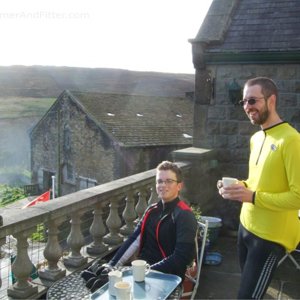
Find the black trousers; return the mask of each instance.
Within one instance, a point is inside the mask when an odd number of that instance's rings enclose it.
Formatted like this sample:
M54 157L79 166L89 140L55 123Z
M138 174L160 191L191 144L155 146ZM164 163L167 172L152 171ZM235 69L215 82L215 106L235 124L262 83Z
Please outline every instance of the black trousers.
M262 299L271 281L279 261L285 253L285 248L279 244L265 240L256 236L247 230L240 224L238 236L238 246L239 260L241 271L241 281L237 299Z

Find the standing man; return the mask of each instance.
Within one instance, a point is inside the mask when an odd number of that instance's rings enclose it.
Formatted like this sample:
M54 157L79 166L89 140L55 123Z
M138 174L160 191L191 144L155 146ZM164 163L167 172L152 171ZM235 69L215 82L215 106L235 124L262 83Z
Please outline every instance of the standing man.
M158 196L158 202L148 207L133 233L123 244L108 264L101 267L95 272L95 276L103 273L103 268L117 267L130 263L130 258L134 255L139 259L145 260L151 265L151 269L163 272L177 275L184 279L186 269L195 257L195 239L197 228L197 221L191 209L184 201L180 200L179 193L183 186L182 170L176 164L168 161L164 161L157 166L156 173L156 189ZM93 283L92 290L98 287L97 281L94 282L97 277L89 279L87 285L91 286ZM85 271L83 277L87 279L92 276Z
M217 184L220 194L223 198L242 202L238 240L239 259L241 270L241 281L237 299L262 299L270 283L279 260L286 252L294 250L300 241L300 224L298 216L300 205L300 135L294 128L280 118L276 109L278 98L278 90L276 85L270 78L258 77L247 81L244 87L242 105L252 124L260 125L261 130L253 135L250 141L250 151L248 179L227 187L222 186L220 179Z

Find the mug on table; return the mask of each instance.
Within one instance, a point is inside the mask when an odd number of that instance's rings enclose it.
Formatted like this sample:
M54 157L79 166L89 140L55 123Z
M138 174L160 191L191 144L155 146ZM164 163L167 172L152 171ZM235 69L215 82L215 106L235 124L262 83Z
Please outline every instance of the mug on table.
M119 300L130 300L132 299L131 284L128 282L123 281L119 281L114 284L116 299Z
M145 280L145 274L146 276L149 272L150 270L150 265L144 260L135 260L131 262L132 268L132 269L134 281L139 282L141 282Z
M118 282L122 281L122 272L118 271L119 270L115 270L108 273L109 283L109 293L114 296L116 295L115 284Z

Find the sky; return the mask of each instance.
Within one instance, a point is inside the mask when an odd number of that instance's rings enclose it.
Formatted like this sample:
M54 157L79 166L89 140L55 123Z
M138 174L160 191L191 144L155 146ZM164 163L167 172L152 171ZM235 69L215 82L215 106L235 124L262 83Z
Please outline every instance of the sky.
M0 33L1 45L0 66L21 65L38 65L101 68L116 68L140 71L147 71L177 73L195 73L192 61L191 45L188 41L196 36L212 0L72 0L11 0L2 2L0 14Z

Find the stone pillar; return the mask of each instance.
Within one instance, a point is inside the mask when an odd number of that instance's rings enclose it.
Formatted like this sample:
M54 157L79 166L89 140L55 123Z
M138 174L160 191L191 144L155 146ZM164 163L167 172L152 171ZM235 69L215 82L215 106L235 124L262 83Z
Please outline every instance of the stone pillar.
M141 190L138 194L138 200L137 204L135 208L139 218L140 220L143 215L148 205L147 203L146 196L146 192L143 190Z
M158 196L156 192L156 187L154 186L153 185L150 189L150 196L148 201L148 205L150 205L156 203L158 200Z
M30 279L30 275L33 268L33 265L28 255L28 244L27 239L31 231L23 231L14 235L17 240L17 251L16 258L12 265L12 271L16 279L16 283L11 287L8 288L7 292L8 296L17 299L24 299L35 298L34 296L38 291L38 287L33 285L27 281L29 277Z
M211 77L210 73L206 70L196 70L195 81L195 98L194 107L193 142L194 147L211 148L213 144L213 140L209 133L208 122L209 121L208 116L209 109L213 95L214 86L214 82Z
M92 224L90 228L90 232L93 238L93 242L87 247L87 252L92 255L96 255L100 254L104 252L108 249L108 246L103 243L103 238L106 232L106 229L103 220L103 208L101 203L95 205L94 214L94 218Z
M86 263L87 262L87 258L83 257L81 253L80 254L81 249L85 244L84 238L80 227L81 223L81 219L80 218L83 213L78 211L73 213L72 212L71 223L71 231L67 239L67 243L70 247L71 251L68 257L64 259L64 263L66 266L75 267L79 267Z
M118 213L119 203L119 199L115 198L112 198L111 201L110 208L110 212L108 217L106 221L106 224L109 230L109 232L104 238L105 243L109 244L110 245L117 245L121 243L122 243L123 239L119 232L120 232L120 228L122 224L121 219Z
M121 228L121 233L126 236L130 235L134 230L135 226L135 222L134 221L136 220L137 216L134 205L135 205L135 200L133 195L133 191L129 191L127 194L126 201L126 205L123 214L122 213L123 219L124 219L126 224Z
M181 149L172 152L173 160L176 161L180 161L189 162L189 170L185 173L184 184L185 187L181 195L182 199L186 200L192 204L199 204L201 208L201 212L205 214L209 210L216 206L218 191L217 193L216 183L218 178L217 167L218 165L216 153L214 150L191 147L189 148Z
M62 249L58 241L58 234L59 232L58 227L63 220L59 219L55 220L51 220L47 223L48 227L48 238L46 246L44 252L44 256L48 262L48 266L38 272L39 273L39 277L48 280L52 281L56 281L61 278L65 276L67 270L62 270L58 265L58 260L62 257L63 253Z

